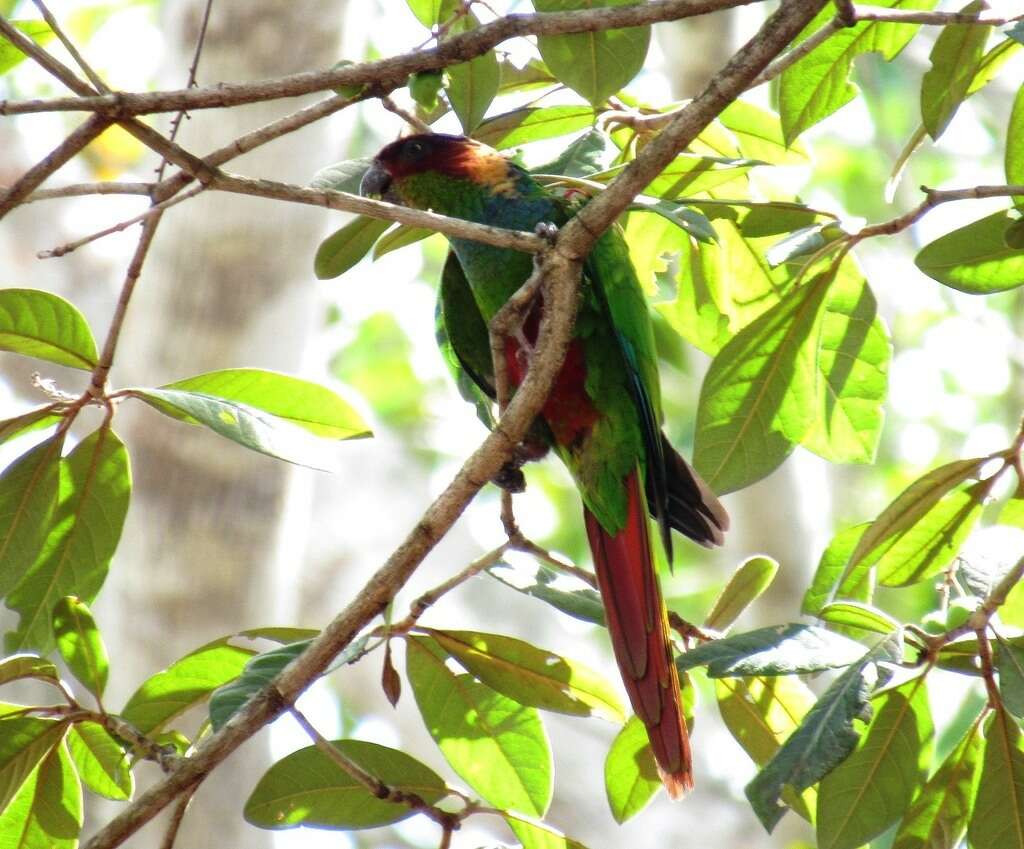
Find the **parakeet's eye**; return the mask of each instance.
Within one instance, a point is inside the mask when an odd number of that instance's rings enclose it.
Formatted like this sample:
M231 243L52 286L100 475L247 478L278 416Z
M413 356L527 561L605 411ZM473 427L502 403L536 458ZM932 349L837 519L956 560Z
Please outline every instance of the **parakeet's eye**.
M418 158L424 154L426 150L426 145L421 141L415 140L409 142L406 146L406 153L408 158L413 159Z

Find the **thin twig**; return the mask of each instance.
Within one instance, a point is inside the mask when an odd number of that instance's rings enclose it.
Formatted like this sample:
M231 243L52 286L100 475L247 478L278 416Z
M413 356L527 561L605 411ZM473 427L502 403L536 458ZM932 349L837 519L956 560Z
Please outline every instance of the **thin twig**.
M566 560L561 559L546 549L519 533L514 539L510 540L509 547L515 550L527 553L549 564L557 570L571 575L584 582L594 589L598 589L596 575Z
M752 81L749 88L754 88L774 79L811 52L836 33L851 24L846 23L839 14L806 39L773 62Z
M109 93L110 89L99 75L84 58L75 45L62 29L55 18L42 0L33 0L47 24L98 92Z
M432 127L413 114L402 108L388 95L385 95L379 98L381 103L385 109L400 117L411 127L419 133L433 133Z
M78 183L56 188L38 190L20 201L20 205L46 200L95 195L142 195L149 196L156 184L141 182L98 182L94 183ZM0 187L0 191L5 191L10 187Z
M58 258L70 253L85 245L117 232L123 231L129 227L162 212L168 208L191 198L206 190L207 186L199 185L159 203L152 205L144 212L99 231L52 249L37 252L37 258L41 259Z
M196 43L192 60L189 67L186 88L193 88L197 86L196 79L199 62L204 44L212 8L213 0L206 0L205 6ZM172 119L168 137L171 142L175 141L181 125L184 119L188 114L186 110L182 109ZM158 182L163 179L168 160L164 156L156 172Z
M844 26L851 27L857 23L857 15L852 0L833 0L836 10L836 17Z
M853 5L853 10L857 21L889 22L941 26L952 24L973 24L995 26L1000 26L1024 19L1024 15L1006 15L988 11L975 13L961 12L919 11L903 9L889 9L872 6Z
M174 844L181 825L188 808L194 795L195 789L191 791L183 794L178 800L171 812L170 820L163 838L160 845L160 849L173 849Z

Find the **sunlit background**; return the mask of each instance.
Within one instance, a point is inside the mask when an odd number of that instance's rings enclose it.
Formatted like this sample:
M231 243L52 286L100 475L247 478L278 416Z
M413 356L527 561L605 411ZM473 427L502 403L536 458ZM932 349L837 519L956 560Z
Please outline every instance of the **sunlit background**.
M133 307L112 380L154 385L203 370L241 366L273 367L325 382L354 402L372 425L376 438L332 448L340 471L331 477L246 456L241 448L160 420L149 409L123 413L137 486L124 543L96 608L114 660L109 705L122 703L142 679L192 648L237 628L273 624L322 625L352 597L484 436L483 427L453 388L434 343L434 288L446 250L441 236L361 264L337 280L316 281L311 266L316 245L346 216L262 201L204 197L168 211ZM747 615L745 626L796 620L800 591L835 531L872 518L904 485L940 462L990 453L1009 444L1024 409L1024 290L980 298L940 286L917 270L912 260L918 246L1006 204L999 199L941 206L900 237L869 240L856 252L894 339L885 430L874 465L836 467L799 448L778 472L727 501L736 528L723 549L712 554L681 543L673 575L664 576L668 606L699 622L730 571L752 553L770 553L782 564L778 586ZM922 33L891 66L874 56L858 59L855 78L865 95L804 135L814 165L754 170L750 177L766 195L783 186L814 206L837 213L850 228L891 218L920 201L919 186L950 188L1003 182L1003 142L1014 82L1024 78L1024 56L1016 55L997 81L965 102L939 144L925 143L897 182L892 167L918 123L918 92L934 33ZM721 724L711 698L698 699L695 739L698 791L681 805L661 799L624 827L614 825L604 799L601 764L617 728L600 721L546 716L555 756L555 801L547 821L589 846L797 846L812 833L790 813L772 838L763 833L742 794L755 769ZM401 0L239 4L265 13L214 0L208 49L199 66L199 84L264 77L408 51L429 37ZM141 212L145 198L112 195L35 203L7 218L0 232L3 285L48 288L80 306L101 339L139 229L111 235L60 259L38 260L36 254ZM202 4L180 0L90 3L53 0L52 9L112 87L133 90L183 87ZM301 705L327 737L350 736L409 750L451 780L455 779L425 732L409 692L394 712L379 692L380 654L313 686ZM424 621L518 635L598 667L617 681L604 634L483 577L444 599ZM757 5L714 16L708 25L659 25L645 69L627 90L646 103L663 104L686 96L759 26L765 12ZM402 131L402 121L371 100L225 167L243 174L303 183L333 161L370 154ZM241 805L268 760L255 741L204 785L179 846L261 846L266 836L241 822ZM527 492L515 500L524 533L581 565L589 565L578 500L561 465L547 462L529 469ZM494 487L486 489L397 600L398 616L414 597L503 540ZM114 126L47 183L152 179L154 155ZM81 118L74 113L21 116L0 120L0 185L43 157ZM662 373L669 434L688 454L706 356L695 350L668 350ZM416 817L390 829L350 834L302 829L274 834L274 847L424 847L437 845L438 826ZM199 154L316 98L224 113L199 111L184 123L182 142ZM0 418L38 402L27 363L3 354ZM211 468L246 517L237 527L231 509L211 519L202 496L190 501L189 475ZM46 73L27 63L0 81L0 98L50 97L64 92ZM1024 547L1008 528L976 531L969 556L1016 560ZM457 847L512 842L499 821L473 816L455 837ZM969 696L962 677L932 690L937 727L946 728ZM928 584L882 596L894 616L914 617L931 602ZM306 736L284 718L268 734L273 758L308 744ZM562 138L523 151L527 162L544 162L570 140ZM43 374L69 392L81 390L81 376L56 368ZM502 45L516 63L534 54L526 41ZM116 809L88 804L90 832ZM770 107L772 90L766 85L749 93L750 101ZM250 269L275 269L269 280L248 287ZM172 515L162 493L180 478ZM2 449L5 461L26 449L23 439ZM494 2L494 11L527 10L530 4ZM33 17L31 3L15 3L13 17ZM172 445L153 468L146 453ZM211 315L208 328L193 327L195 315ZM191 359L199 348L208 357L200 370ZM207 534L220 540L208 549L196 548ZM235 299L246 301L236 321L231 312ZM202 809L207 794L224 807ZM221 234L225 217L242 223ZM192 309L175 307L185 290ZM436 129L457 130L450 115ZM493 104L494 113L522 99Z

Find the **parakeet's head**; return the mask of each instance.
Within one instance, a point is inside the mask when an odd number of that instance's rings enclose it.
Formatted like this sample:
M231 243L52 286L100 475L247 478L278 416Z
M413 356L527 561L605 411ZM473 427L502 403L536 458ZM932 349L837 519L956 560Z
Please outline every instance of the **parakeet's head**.
M364 174L360 186L360 195L423 209L432 209L443 214L457 214L466 192L506 193L514 188L516 174L511 163L497 151L482 143L464 136L441 134L422 134L403 138L384 147L374 159L371 168Z

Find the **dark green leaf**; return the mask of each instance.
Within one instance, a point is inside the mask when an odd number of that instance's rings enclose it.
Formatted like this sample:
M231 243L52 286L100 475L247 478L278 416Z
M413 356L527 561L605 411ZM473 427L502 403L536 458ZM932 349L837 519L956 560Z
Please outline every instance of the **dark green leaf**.
M590 127L595 119L595 111L589 106L555 106L551 107L525 107L490 118L480 124L473 133L473 137L495 148L506 149L532 142L566 135Z
M833 602L825 605L817 614L823 621L849 629L883 634L890 634L899 629L899 623L883 612L868 605L855 602Z
M584 581L527 558L510 558L504 562L487 569L487 573L507 586L546 602L566 614L586 622L601 625L605 623L602 602L599 593Z
M214 690L239 676L248 661L256 652L228 645L221 639L201 647L145 681L131 697L121 712L122 717L144 734L151 735L164 729L167 724L185 711L206 701Z
M82 824L82 795L80 783L70 759L62 747L56 746L46 757L22 785L20 791L0 817L0 843L7 849L76 849Z
M251 368L236 368L205 373L164 385L161 389L199 393L246 405L298 426L322 438L339 440L365 437L372 433L352 406L331 390L319 384L277 372Z
M500 82L500 71L497 58L493 51L488 51L467 62L449 66L446 71L448 80L446 89L449 102L457 116L464 132L468 135L481 123L498 90ZM450 36L471 30L479 24L473 12L458 19L448 31Z
M931 757L934 733L923 675L884 693L874 703L874 716L854 752L823 779L819 787L816 824L819 849L855 849L875 837L898 819L909 806L916 791L923 784Z
M723 493L742 488L769 474L785 459L815 421L817 331L832 277L821 273L790 294L731 339L716 356L704 380L698 409L693 464L715 492Z
M906 488L871 524L861 536L844 571L841 581L845 583L848 576L877 563L885 553L891 550L897 542L932 510L949 493L965 481L976 476L984 462L985 458L974 458L949 463L930 472ZM894 567L900 565L899 561L893 560Z
M791 675L847 666L858 660L863 654L863 646L838 634L816 626L793 623L779 626L772 626L703 643L679 656L675 661L679 670L684 671L706 664L709 678L729 677Z
M16 28L39 45L44 45L55 35L44 20L21 20L9 22ZM25 59L26 55L17 47L6 38L0 35L0 75L5 74Z
M617 150L605 133L595 127L573 141L553 160L530 170L541 174L574 177L587 177L597 172L605 170L610 164Z
M627 209L654 213L660 216L684 232L705 243L715 242L717 238L716 233L710 222L704 214L696 209L689 206L668 201L655 201L641 196L634 199ZM627 242L630 246L631 255L634 249L634 243L627 238Z
M853 61L860 54L879 51L887 61L893 60L917 32L918 25L871 21L862 21L853 27L840 29L812 51L785 70L781 76L779 91L779 105L784 137L790 144L804 131L852 100L859 90L848 80ZM930 10L938 0L877 0L873 5L897 9ZM803 33L804 38L831 20L835 11L827 6Z
M778 570L778 563L770 557L762 556L755 556L749 558L740 565L717 598L704 623L705 627L719 631L727 630L749 605L753 603L771 584Z
M1013 244L1012 231L1020 222L1020 216L1012 211L1000 211L951 232L925 246L915 257L915 263L921 271L944 285L971 294L990 294L1014 288L1024 283L1024 246Z
M126 752L102 726L93 722L82 722L74 725L68 733L67 742L70 754L82 782L93 792L113 800L126 800L131 798L135 786Z
M613 817L621 824L639 813L650 801L662 785L644 724L638 717L633 716L626 723L613 742L605 761L604 772L606 794Z
M317 249L314 261L314 271L317 279L332 279L340 276L357 264L370 250L379 237L392 226L392 222L357 215L353 220L326 238Z
M853 726L853 720L862 716L868 706L870 694L879 676L877 662L885 660L897 660L900 653L897 641L890 639L881 642L839 676L806 714L798 728L746 788L746 794L757 816L770 833L786 810L777 803L785 784L800 792L816 783L850 754L858 743L859 735Z
M802 441L803 445L831 462L873 463L882 429L892 347L885 325L876 314L876 301L868 285L851 260L842 265L826 301L821 326L817 364L822 376L820 398L822 411Z
M55 683L59 680L58 670L53 663L38 656L25 654L11 656L0 661L0 685L13 681L28 678L32 678Z
M1018 717L1024 716L1024 649L1014 646L1001 637L998 637L999 646L997 670L999 674L999 691L1006 709Z
M980 723L976 721L916 797L902 818L891 849L955 849L961 844L971 812L979 778L983 743L980 731Z
M973 849L1018 849L1024 845L1024 751L1021 744L1021 732L1015 721L1007 712L997 705L986 726L985 750L977 792L968 827L968 842Z
M83 439L61 463L59 500L47 538L39 557L8 596L7 605L21 615L18 628L6 637L8 652L30 647L45 651L54 646L51 619L54 606L64 596L75 595L87 603L93 599L104 582L110 560L119 540L130 497L131 482L127 450L107 424Z
M76 368L90 370L95 366L97 358L96 346L86 320L73 304L59 297L39 289L0 289L0 350L5 350Z
M816 616L833 597L865 602L870 601L873 589L869 568L848 572L841 586L837 586L852 553L870 523L864 523L844 529L835 536L821 557L810 586L804 596L801 609L804 614Z
M53 629L58 651L72 673L99 701L102 697L109 675L109 662L106 650L94 618L87 605L74 596L67 596L58 601L53 610Z
M4 810L25 781L41 761L60 744L68 727L66 723L53 720L26 716L0 717L0 811Z
M541 35L538 39L539 50L547 66L557 78L596 106L602 105L609 96L617 92L632 80L643 67L650 40L650 27L631 28L559 35ZM633 0L534 0L534 6L538 12L553 12L626 5Z
M921 111L924 125L933 140L937 140L949 124L967 93L981 64L986 43L993 27L974 24L950 24L942 28L929 56L932 66L923 77L921 92ZM963 12L976 13L988 7L986 0L975 0L964 8Z
M5 596L18 582L36 560L50 532L54 513L58 503L61 457L64 434L59 433L42 442L11 463L0 476L0 597Z
M406 804L380 800L314 745L292 753L276 763L263 775L247 801L244 810L245 820L264 829L287 829L302 825L346 830L376 827L400 821L414 814L415 810ZM448 794L443 779L426 766L403 752L373 743L356 740L338 740L331 743L347 759L392 789L417 795L430 806Z
M308 647L312 640L307 639L285 645L253 657L247 661L241 675L234 680L221 686L212 693L209 703L210 720L214 731L218 731L251 697L264 688L293 660L297 657Z
M741 679L723 678L714 680L716 696L721 717L732 735L759 768L769 762L789 736L798 728L803 718L815 703L814 695L803 681L796 677L754 677ZM788 788L783 790L782 799L804 819L811 821L815 803L816 793L812 787L798 795Z
M437 70L430 70L417 73L410 76L407 86L411 97L416 104L429 112L437 108L439 94L444 84L444 76L442 72Z
M1024 185L1024 84L1018 90L1010 116L1007 130L1005 158L1005 171L1008 185ZM1024 203L1024 196L1017 196L1014 201L1019 205Z
M604 678L584 665L514 638L471 631L442 631L430 629L429 633L446 652L489 687L521 704L573 715L595 715L616 722L624 721L623 709L614 691Z
M407 676L427 728L452 768L489 803L501 809L513 808L535 816L543 816L551 800L551 756L543 726L535 709L520 705L477 682L469 675L455 675L446 666L437 644L431 638L412 636L406 639Z
M174 418L190 417L220 435L254 451L303 466L324 470L326 447L306 430L248 405L203 393L159 388L133 389L135 394L155 409Z
M406 225L399 225L398 227L388 232L377 241L373 250L373 260L378 259L388 253L418 242L435 234L435 232L427 229L413 227Z
M351 160L345 160L326 167L316 173L310 183L310 188L317 190L330 190L347 192L353 194L358 194L362 178L373 162L369 157Z

